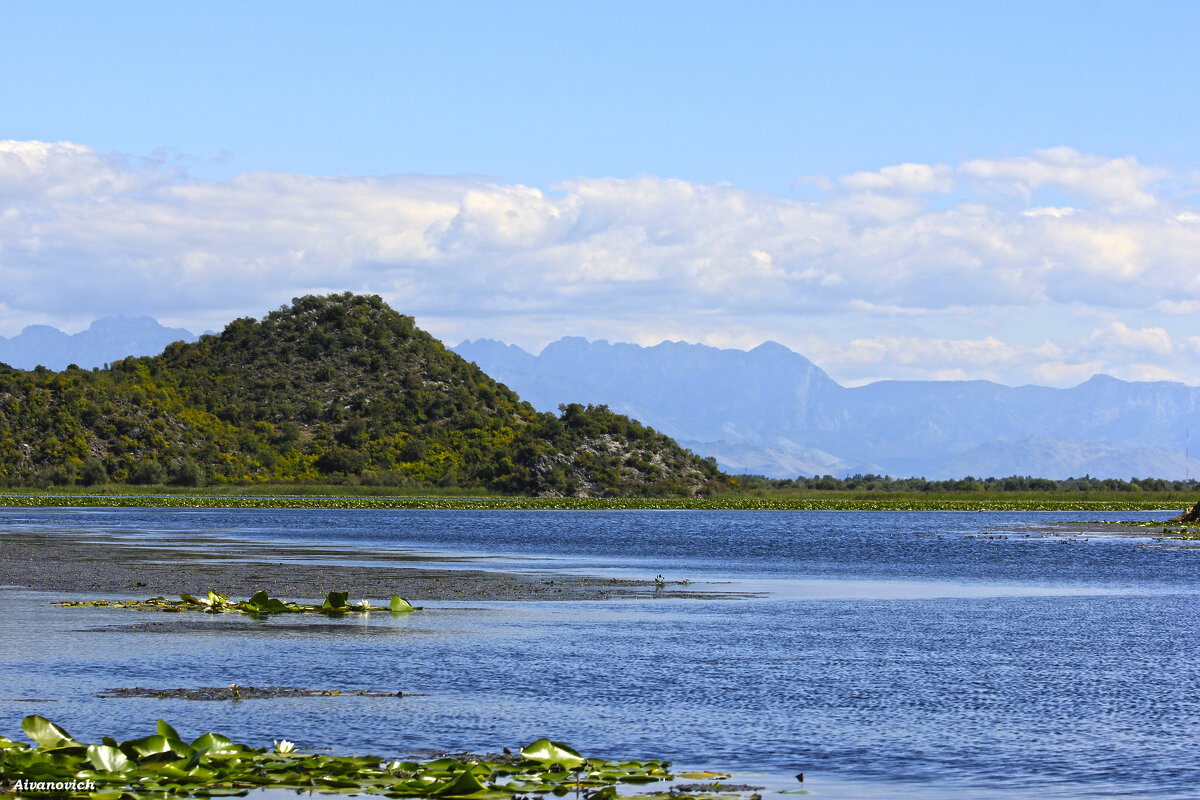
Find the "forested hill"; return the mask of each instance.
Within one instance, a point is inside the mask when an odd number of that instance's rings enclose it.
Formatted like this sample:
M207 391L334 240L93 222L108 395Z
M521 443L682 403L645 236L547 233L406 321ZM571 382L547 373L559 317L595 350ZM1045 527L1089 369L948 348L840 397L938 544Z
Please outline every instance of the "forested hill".
M580 495L704 494L724 480L711 460L700 460L663 435L602 407L568 406L560 416L537 411L375 297L346 294L303 297L260 320L236 319L221 334L169 345L160 356L121 359L105 369L17 370L0 364L0 483L11 485L117 482L198 484L255 481L355 481L364 483L479 487L513 493Z

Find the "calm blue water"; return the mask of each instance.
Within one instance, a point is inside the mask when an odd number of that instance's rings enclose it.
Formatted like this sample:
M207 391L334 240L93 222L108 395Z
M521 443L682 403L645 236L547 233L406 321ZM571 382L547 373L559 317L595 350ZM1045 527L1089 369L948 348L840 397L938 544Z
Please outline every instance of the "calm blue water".
M335 560L359 561L381 554L447 556L452 566L565 571L691 580L696 585L763 593L749 600L653 600L553 603L439 603L405 618L251 620L196 615L197 628L174 633L98 632L87 628L181 619L139 612L51 607L49 594L0 589L0 734L20 739L20 717L41 712L81 738L142 735L162 716L187 733L214 729L260 745L285 736L303 747L386 754L423 748L497 750L549 735L589 754L611 757L660 756L686 765L760 773L771 788L802 788L791 776L803 770L812 797L1194 797L1200 784L1200 549L1147 547L1144 539L1044 537L1039 528L1063 520L1163 518L1169 514L786 512L418 512L0 510L0 548L6 531L60 531L61 535L186 543L219 557L222 540L289 542L336 548ZM97 690L122 686L211 686L232 683L414 692L403 699L342 697L227 703L94 698ZM968 538L999 529L1007 540Z

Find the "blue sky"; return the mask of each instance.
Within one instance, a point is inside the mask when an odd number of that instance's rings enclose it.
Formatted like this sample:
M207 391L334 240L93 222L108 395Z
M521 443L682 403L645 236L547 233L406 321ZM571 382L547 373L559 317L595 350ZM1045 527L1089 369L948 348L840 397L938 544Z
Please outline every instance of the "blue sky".
M1200 361L1197 209L1200 3L1027 3L21 3L0 1L0 156L0 335L40 321L75 330L111 312L145 314L196 329L219 327L232 316L263 313L302 292L347 289L377 292L447 341L488 335L534 348L567 333L651 343L666 337L744 348L771 337L807 354L846 383L889 377L976 377L1067 385L1102 370L1125 378L1193 379Z

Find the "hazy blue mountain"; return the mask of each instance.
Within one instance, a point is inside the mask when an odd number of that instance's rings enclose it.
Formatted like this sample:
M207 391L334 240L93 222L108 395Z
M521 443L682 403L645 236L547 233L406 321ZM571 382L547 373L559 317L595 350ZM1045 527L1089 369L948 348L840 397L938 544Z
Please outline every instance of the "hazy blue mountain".
M151 317L127 317L121 316L95 320L87 330L70 335L48 325L29 325L19 334L10 338L0 337L0 361L18 369L32 369L39 364L53 370L61 370L73 363L80 367L91 368L128 356L157 355L169 344L175 341L193 341L198 338L185 329L164 327Z
M1055 478L1075 476L1180 478L1200 475L1200 462L1184 460L1188 428L1200 429L1200 388L1170 382L1134 383L1098 375L1074 388L1010 387L986 381L884 381L857 388L843 388L809 360L774 342L746 351L670 342L646 347L569 337L550 344L538 355L492 340L465 341L453 349L541 409L550 410L565 402L602 403L664 431L701 455L714 455L725 470L780 476L869 472L934 478L1021 474Z
M1011 387L985 381L883 381L853 389L841 386L807 358L771 341L746 352L671 341L650 347L569 337L551 343L538 355L492 340L465 341L452 349L544 411L569 402L602 404L657 428L701 455L714 456L725 470L783 476L868 472L933 478L1020 474L1057 478L1073 476L1182 478L1200 476L1200 461L1184 458L1188 428L1200 431L1200 388L1169 382L1126 382L1100 374L1073 388ZM13 338L0 337L0 361L22 369L99 366L128 355L155 355L172 341L197 339L186 329L164 327L150 317L115 317L97 320L87 330L71 336L46 325L29 326Z

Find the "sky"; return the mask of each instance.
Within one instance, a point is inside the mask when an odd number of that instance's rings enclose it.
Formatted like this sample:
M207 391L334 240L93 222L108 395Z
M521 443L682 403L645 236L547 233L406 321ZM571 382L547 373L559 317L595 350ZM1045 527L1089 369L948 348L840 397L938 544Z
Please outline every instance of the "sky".
M75 332L99 317L130 313L201 332L240 316L259 317L304 293L374 292L448 344L486 336L536 350L564 334L650 345L668 338L744 349L772 339L805 354L846 386L882 379L980 379L1070 387L1099 372L1130 380L1200 381L1200 101L1200 4L1076 2L640 2L74 3L0 2L0 336L39 322Z

